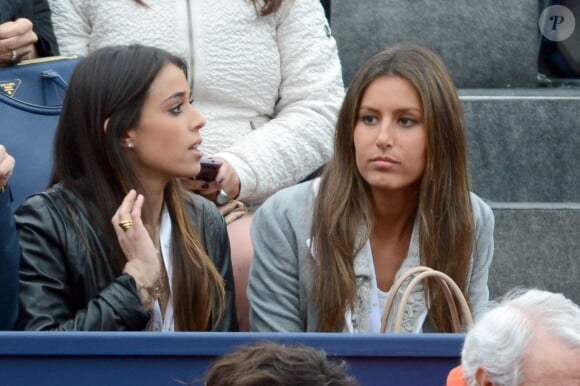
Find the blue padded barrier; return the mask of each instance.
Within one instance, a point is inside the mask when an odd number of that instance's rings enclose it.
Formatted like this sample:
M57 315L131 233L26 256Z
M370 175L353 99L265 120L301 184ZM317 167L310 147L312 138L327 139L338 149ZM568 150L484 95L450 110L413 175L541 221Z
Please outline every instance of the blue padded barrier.
M447 372L458 363L464 335L456 334L387 335L369 334L360 335L340 334L269 334L247 333L142 333L14 332L0 332L0 383L12 386L27 385L59 386L66 385L140 385L173 386L187 384L201 377L215 358L232 350L239 345L260 340L276 341L288 344L302 344L324 349L331 358L341 357L350 364L349 372L360 381L361 385L392 385L437 386L444 385Z

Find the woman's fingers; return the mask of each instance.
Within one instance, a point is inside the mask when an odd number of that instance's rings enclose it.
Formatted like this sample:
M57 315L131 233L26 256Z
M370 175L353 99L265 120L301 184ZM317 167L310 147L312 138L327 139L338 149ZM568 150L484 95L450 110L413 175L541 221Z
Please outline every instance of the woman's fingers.
M130 227L126 229L120 224L124 221L128 221L129 220L134 221L132 214L135 202L136 202L137 194L135 190L131 190L124 198L119 207L115 213L112 217L111 222L118 235L119 235L119 232L124 232L131 228ZM141 212L141 207L139 207L138 209L139 217ZM142 207L142 199L141 201L141 205Z
M0 39L6 39L18 36L24 35L33 30L33 23L28 19L24 18L20 18L14 21L10 21L0 24Z
M228 226L231 223L244 216L247 212L242 210L235 210L224 216L225 221Z
M0 24L0 54L2 62L7 63L13 63L36 56L35 53L34 43L38 42L38 37L32 28L32 22L24 18Z
M220 212L224 217L227 225L245 215L247 213L247 209L245 205L240 201L236 200L233 200L223 206L219 206L218 208Z
M196 192L203 195L210 194L220 190L222 186L216 181L209 181L190 179L185 178L180 180L183 188L187 190Z
M131 218L131 212L133 208L137 195L136 191L132 189L127 194L124 198L119 207L116 213L118 220L125 220Z
M239 195L240 187L240 182L239 177L231 165L224 159L220 157L212 157L214 158L222 163L220 170L216 179L219 185L219 190L223 189L230 197L236 197Z
M144 197L142 194L138 194L135 199L132 206L130 213L130 217L136 226L142 227L143 225L141 216L142 208L144 201Z

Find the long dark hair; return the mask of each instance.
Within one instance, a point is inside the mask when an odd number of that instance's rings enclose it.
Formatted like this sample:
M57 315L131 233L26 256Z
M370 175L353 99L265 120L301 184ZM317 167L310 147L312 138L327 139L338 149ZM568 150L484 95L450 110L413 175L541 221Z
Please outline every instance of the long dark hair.
M419 199L417 205L421 263L450 275L467 296L467 276L474 239L474 228L469 190L466 154L466 137L461 106L452 81L441 59L431 51L417 46L397 46L379 52L370 58L356 74L349 87L338 117L335 138L334 155L323 173L319 192L315 202L312 229L312 238L316 254L314 297L320 316L318 328L323 331L343 330L345 309L353 303L356 291L353 263L354 256L363 245L355 245L355 236L360 223L367 224L367 239L374 226L373 205L369 186L356 168L353 134L362 98L368 86L380 76L398 76L407 80L414 86L421 98L427 141L426 167L420 185ZM436 287L427 282L424 292L430 303L429 317L439 331L451 331L451 324L444 299Z
M110 248L108 259L115 274L120 274L126 262L110 220L123 198L131 188L147 196L131 166L122 145L122 140L126 135L127 131L138 124L142 108L150 86L164 66L171 64L181 68L187 76L185 63L179 58L161 49L136 45L128 46L108 47L97 50L81 61L71 77L56 135L54 148L55 160L50 184L61 183L85 202L90 220L102 238L102 243ZM178 182L174 180L167 185L164 192L164 198L173 224L172 245L173 276L172 280L173 298L175 309L175 326L177 330L208 330L219 320L224 308L224 282L204 250L200 237L193 228L187 214L186 198ZM145 206L142 213L145 224L155 221Z

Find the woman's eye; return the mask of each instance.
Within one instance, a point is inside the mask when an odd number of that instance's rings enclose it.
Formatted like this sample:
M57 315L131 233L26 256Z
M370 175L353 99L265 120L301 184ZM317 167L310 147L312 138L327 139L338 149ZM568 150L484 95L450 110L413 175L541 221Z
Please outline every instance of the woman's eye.
M195 100L192 96L189 100L189 104L192 105L195 101Z
M417 122L414 118L410 117L401 117L399 120L400 124L404 127L409 127L415 125Z
M361 121L366 124L373 124L377 123L378 120L376 116L366 114L368 115L362 115L361 117Z
M182 111L182 102L171 109L170 112L171 114L176 115L180 114Z

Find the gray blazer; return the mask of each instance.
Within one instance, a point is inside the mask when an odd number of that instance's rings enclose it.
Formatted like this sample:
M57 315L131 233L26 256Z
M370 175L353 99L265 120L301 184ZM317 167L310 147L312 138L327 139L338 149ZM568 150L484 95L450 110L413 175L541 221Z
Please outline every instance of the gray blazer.
M256 213L252 225L251 232L254 249L254 255L249 277L248 296L250 307L250 325L252 331L267 332L315 332L318 319L318 311L314 305L310 293L313 277L313 270L309 255L310 234L315 193L312 180L280 191L267 200ZM475 317L486 309L489 298L489 291L487 286L489 267L492 261L494 245L493 241L494 217L491 208L472 192L471 197L476 235L475 247L471 257L468 285L468 292ZM413 236L408 255L397 275L398 278L406 269L419 264L418 237ZM367 272L358 272L354 269L358 284L373 280Z

